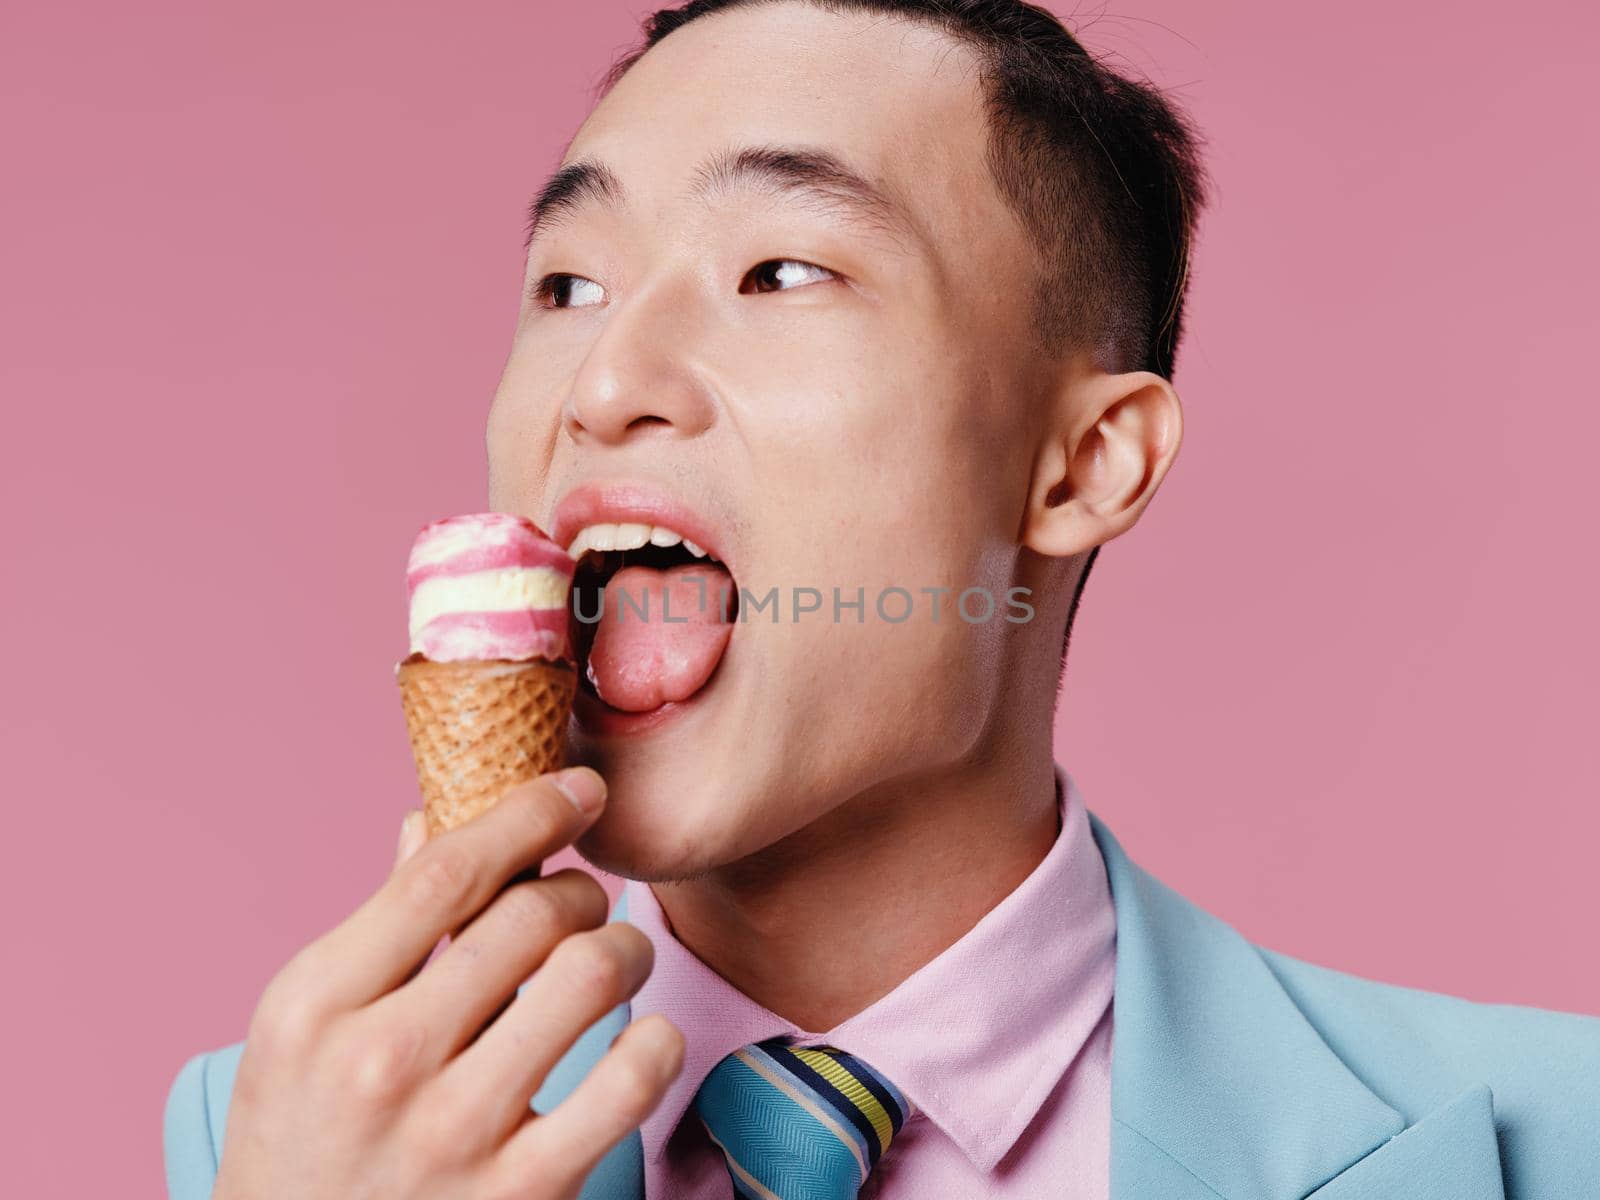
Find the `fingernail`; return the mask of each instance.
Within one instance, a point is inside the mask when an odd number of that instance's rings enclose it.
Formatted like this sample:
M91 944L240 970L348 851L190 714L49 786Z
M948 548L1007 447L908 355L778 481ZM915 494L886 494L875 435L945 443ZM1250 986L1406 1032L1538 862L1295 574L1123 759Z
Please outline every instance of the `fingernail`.
M414 809L407 812L402 821L396 852L401 862L412 854L423 839L425 828L425 816L421 810Z
M600 810L606 796L606 786L601 776L589 767L572 767L559 772L552 777L552 782L568 799L581 815L591 816Z

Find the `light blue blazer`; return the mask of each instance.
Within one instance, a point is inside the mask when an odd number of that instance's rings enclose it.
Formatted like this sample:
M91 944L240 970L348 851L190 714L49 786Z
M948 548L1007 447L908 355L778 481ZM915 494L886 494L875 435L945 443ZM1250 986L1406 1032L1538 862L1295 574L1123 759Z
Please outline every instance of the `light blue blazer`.
M1600 1018L1508 1005L1490 1005L1361 979L1261 949L1139 868L1091 812L1091 827L1106 861L1117 917L1112 1074L1111 1191L1114 1200L1593 1200L1600 1198ZM220 1155L233 1077L243 1048L241 1043L189 1059L172 1085L165 1112L166 1168L172 1200L208 1198ZM585 1031L531 1101L543 1113L567 1096L632 1017L625 1003ZM585 1183L582 1200L642 1200L642 1148L637 1130L603 1158ZM611 919L627 919L621 900Z

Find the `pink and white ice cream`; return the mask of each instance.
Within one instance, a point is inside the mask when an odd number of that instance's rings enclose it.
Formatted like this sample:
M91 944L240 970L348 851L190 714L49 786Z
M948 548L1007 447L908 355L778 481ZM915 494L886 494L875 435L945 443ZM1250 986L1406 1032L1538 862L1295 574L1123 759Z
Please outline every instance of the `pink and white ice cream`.
M575 562L529 519L503 512L452 516L425 526L416 537L407 566L410 651L434 662L478 660L571 660L568 602Z

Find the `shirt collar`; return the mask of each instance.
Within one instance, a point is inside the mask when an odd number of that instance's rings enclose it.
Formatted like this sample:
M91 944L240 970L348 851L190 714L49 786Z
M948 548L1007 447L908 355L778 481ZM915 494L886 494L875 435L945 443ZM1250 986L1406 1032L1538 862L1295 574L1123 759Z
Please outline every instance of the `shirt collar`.
M649 936L655 948L654 968L631 1003L632 1016L661 1012L683 1031L686 1040L683 1068L640 1129L645 1152L658 1162L705 1076L728 1054L751 1042L781 1035L834 1045L867 1061L896 1084L915 1107L955 1142L979 1171L990 1172L1021 1135L1077 1056L1112 1000L1116 921L1103 859L1091 833L1085 803L1069 773L1055 768L1061 829L1051 849L1030 874L962 937L870 1006L823 1034L804 1031L749 998L700 960L671 933L663 911L647 883L626 881L628 920Z

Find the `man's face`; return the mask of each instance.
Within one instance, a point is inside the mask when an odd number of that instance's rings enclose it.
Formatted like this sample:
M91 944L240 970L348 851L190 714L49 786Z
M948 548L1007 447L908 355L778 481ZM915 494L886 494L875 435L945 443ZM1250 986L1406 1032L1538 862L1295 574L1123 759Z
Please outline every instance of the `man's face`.
M987 130L973 54L943 34L915 23L785 4L724 13L692 22L650 51L591 113L562 161L604 163L622 195L581 197L544 223L531 244L519 325L489 419L490 506L527 515L566 543L588 524L656 522L703 543L725 565L741 598L778 593L775 608L743 607L731 626L641 624L637 605L606 615L594 654L600 696L581 697L573 747L610 782L609 810L578 846L598 866L637 878L670 879L739 859L837 810L831 821L870 820L871 793L911 787L970 754L1006 693L999 645L1019 627L1007 622L1007 589L1018 579L1018 525L1027 501L1038 356L1030 344L1033 273L1027 236L1000 198L986 168ZM733 164L744 148L829 154L872 182L904 216L857 213L843 200L792 186L783 167L750 177L729 173L702 195L698 172L718 155ZM630 573L637 599L669 592L679 617L694 573L681 547ZM996 607L986 622L957 615L957 592L984 588ZM865 605L834 613L834 593Z

